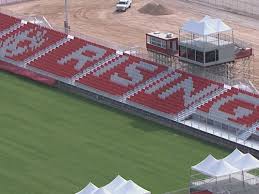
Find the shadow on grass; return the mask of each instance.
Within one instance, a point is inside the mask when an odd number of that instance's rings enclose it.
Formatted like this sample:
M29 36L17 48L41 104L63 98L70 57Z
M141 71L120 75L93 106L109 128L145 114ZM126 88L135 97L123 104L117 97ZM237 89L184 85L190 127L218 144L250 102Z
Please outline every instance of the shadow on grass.
M86 103L90 105L96 106L99 108L104 109L109 112L117 114L128 118L131 119L131 126L142 130L145 132L164 131L168 132L168 133L176 135L183 136L189 139L195 140L200 142L205 146L213 146L222 150L229 151L231 150L229 149L224 147L216 144L210 143L206 141L196 137L187 134L183 132L181 132L181 129L177 129L171 128L155 122L153 121L147 120L138 116L122 111L104 104L102 104L86 98L78 94L74 94L67 92L61 90L61 89L45 85L38 82L36 82L27 78L22 77L18 75L11 74L7 72L1 72L0 70L0 73L8 74L9 75L25 82L35 85L40 88L49 90L57 94L60 94L80 101Z
M171 135L175 135L184 137L188 139L189 140L193 140L201 142L204 146L208 146L212 147L212 146L225 151L231 151L231 149L229 149L223 146L215 144L191 135L185 133L180 130L182 129L173 128L165 126L156 122L143 119L144 118L137 117L136 119L132 120L131 125L136 128L138 128L144 131L145 132L164 131L170 134Z

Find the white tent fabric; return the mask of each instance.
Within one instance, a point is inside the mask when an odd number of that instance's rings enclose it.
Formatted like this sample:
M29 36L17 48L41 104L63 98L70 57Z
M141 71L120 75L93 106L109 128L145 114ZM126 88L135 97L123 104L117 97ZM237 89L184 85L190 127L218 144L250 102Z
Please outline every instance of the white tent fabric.
M250 154L244 154L237 149L236 148L233 152L224 158L220 160L215 159L212 155L207 156L203 161L198 164L194 166L192 166L192 170L194 170L203 174L206 175L213 177L219 177L233 174L239 172L244 171L248 171L259 168L259 160Z
M151 192L146 190L135 183L131 180L126 180L122 177L119 174L115 179L108 184L103 187L99 188L94 185L95 184L90 183L83 189L79 192L75 194L151 194Z
M223 160L217 160L211 155L208 156L208 157L198 164L192 167L192 169L201 173L208 176L214 177L218 177L227 175L235 173L239 171L238 169L232 166Z
M249 154L244 154L244 156L243 156L238 160L234 162L230 162L230 164L241 171L247 171L259 168L259 160L255 158L255 157L248 153Z
M131 180L130 180L114 192L114 194L151 194L151 192L144 189L135 183Z
M119 175L113 180L113 181L103 187L104 188L108 191L111 192L115 191L117 189L122 185L127 182L124 178Z
M192 170L194 170L201 173L208 175L209 174L207 174L209 170L218 160L217 160L211 155L208 156L202 161L198 164L194 166L192 166Z
M104 188L99 188L101 189L97 189L93 194L113 194Z
M234 164L232 163L234 163L241 159L245 154L244 154L237 149L234 150L234 151L223 159L225 161L232 165Z
M94 185L94 184L90 182L87 186L80 191L75 194L91 194L98 190L98 187Z
M198 21L191 20L187 22L182 26L182 30L191 33L200 35L205 36L218 33L230 31L233 29L227 25L220 19L217 19L219 18L214 19L208 16L205 16L202 20Z
M220 160L215 163L208 169L207 174L208 175L212 177L220 177L228 175L239 172L240 170L232 166L228 163L223 160Z

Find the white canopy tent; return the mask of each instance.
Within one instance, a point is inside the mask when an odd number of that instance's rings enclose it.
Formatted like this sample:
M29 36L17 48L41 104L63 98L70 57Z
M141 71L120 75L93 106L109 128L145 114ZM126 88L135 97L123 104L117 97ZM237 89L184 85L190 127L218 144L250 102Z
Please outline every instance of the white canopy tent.
M104 187L107 191L112 192L114 191L127 182L128 181L123 178L123 176L122 178L119 174L113 181L103 187L103 189Z
M258 161L255 157L248 153L249 154L244 154L239 160L232 162L230 162L230 164L241 171L248 171L259 168L259 159Z
M114 192L114 194L151 194L151 192L144 189L135 183L131 180L130 180Z
M237 149L235 149L232 153L225 157L226 158L222 159L230 164L232 164L237 161L241 159L244 155L244 154Z
M113 194L104 188L100 188L96 190L93 194Z
M211 167L212 166L218 161L219 160L217 160L211 155L208 156L202 161L201 162L194 166L192 166L192 170L195 170L196 171L207 175L207 173Z
M259 168L259 160L257 159L249 153L245 154L244 154L237 149L235 149L232 153L223 159L223 160L227 162L232 166L240 170L241 171L248 171Z
M207 176L208 175L212 177L220 177L228 175L239 172L239 169L236 168L232 166L223 160L220 160L218 161L211 166L207 172Z
M226 157L220 160L215 159L212 155L210 155L203 160L203 161L198 164L194 166L192 166L192 170L194 170L208 176L214 177L218 177L230 175L235 173L244 171L248 171L259 168L259 160L250 154L244 154L237 149L236 148L233 152Z
M80 191L75 194L91 194L98 190L98 187L94 185L94 184L90 182L87 186Z
M231 31L233 29L226 24L220 19L218 18L214 19L209 16L205 16L202 20L198 21L191 20L187 22L182 26L181 30L194 34L197 34L202 36L206 36L214 34L219 33Z
M195 166L192 167L192 169L201 173L208 176L213 177L220 177L239 172L239 170L223 160L217 160L212 156L210 155L200 163Z
M108 184L100 188L96 187L94 184L90 183L83 189L79 192L75 194L151 194L151 192L146 190L135 183L131 180L126 180L122 177L119 174L115 179Z

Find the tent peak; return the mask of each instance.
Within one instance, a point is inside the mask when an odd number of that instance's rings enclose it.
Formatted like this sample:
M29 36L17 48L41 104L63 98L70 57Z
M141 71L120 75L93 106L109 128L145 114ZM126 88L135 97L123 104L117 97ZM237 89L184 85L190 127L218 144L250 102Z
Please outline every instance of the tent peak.
M181 29L184 31L189 32L191 33L205 36L217 33L228 32L226 31L231 31L232 29L220 19L218 18L212 18L209 16L205 16L204 18L198 21L192 20L192 19L188 21L183 25Z

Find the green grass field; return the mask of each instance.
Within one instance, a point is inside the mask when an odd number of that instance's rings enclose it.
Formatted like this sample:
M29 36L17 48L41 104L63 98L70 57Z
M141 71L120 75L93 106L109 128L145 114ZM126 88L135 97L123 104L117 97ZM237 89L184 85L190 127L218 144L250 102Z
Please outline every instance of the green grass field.
M178 133L171 129L159 125L96 103L68 94L4 73L0 72L0 174L0 193L9 194L71 194L77 192L90 181L98 186L102 186L109 182L118 174L137 183L155 194L159 194L188 186L190 166L204 158L207 154L211 153L218 157L226 156L228 151L185 135Z

